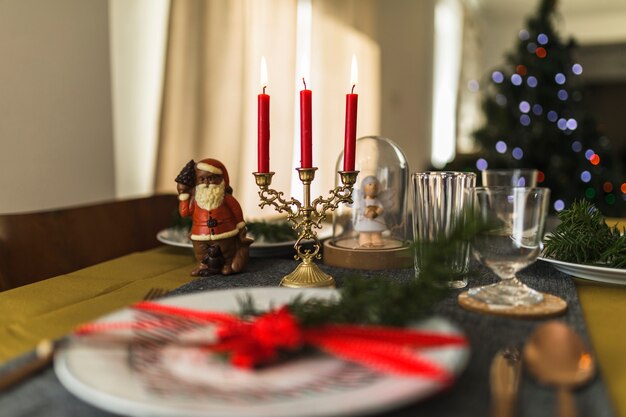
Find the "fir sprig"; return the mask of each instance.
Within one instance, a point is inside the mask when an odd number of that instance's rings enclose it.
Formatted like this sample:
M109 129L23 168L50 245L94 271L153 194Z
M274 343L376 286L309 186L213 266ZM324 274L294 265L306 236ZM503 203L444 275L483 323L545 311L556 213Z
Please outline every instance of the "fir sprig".
M589 264L617 268L626 268L626 235L622 235L620 230L616 226L610 227L606 224L604 216L593 204L585 200L572 203L571 207L560 212L558 216L561 221L554 232L546 237L544 256L563 261L582 264Z
M421 254L423 260L419 278L413 278L405 282L393 282L383 275L372 278L366 278L354 274L345 278L338 297L334 299L322 299L297 297L287 306L304 327L315 326L331 323L346 324L403 326L426 315L436 303L443 299L451 291L444 283L453 278L456 274L444 260L457 250L459 243L469 241L472 235L476 233L479 226L476 220L470 220L456 229L452 234L446 238L422 247ZM263 314L254 306L254 300L248 297L240 301L240 312L242 316Z
M257 239L261 239L268 243L282 242L296 240L298 235L291 225L284 221L278 222L256 221L258 222L246 222L247 231Z

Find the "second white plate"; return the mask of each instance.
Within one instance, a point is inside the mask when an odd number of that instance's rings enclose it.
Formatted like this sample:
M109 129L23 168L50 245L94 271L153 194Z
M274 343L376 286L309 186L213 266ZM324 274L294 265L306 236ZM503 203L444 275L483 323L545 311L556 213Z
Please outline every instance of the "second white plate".
M250 247L250 256L255 257L278 256L290 255L295 252L294 247L295 241L275 242L270 243L261 241L254 241ZM192 244L188 237L188 230L184 228L169 228L161 230L157 234L157 240L167 245L179 247L192 248ZM319 241L321 241L332 236L332 225L324 222L321 229L317 231Z
M573 276L579 278L592 281L620 285L626 285L626 269L611 268L566 262L549 258L539 257L540 260L550 263L558 270L562 272Z

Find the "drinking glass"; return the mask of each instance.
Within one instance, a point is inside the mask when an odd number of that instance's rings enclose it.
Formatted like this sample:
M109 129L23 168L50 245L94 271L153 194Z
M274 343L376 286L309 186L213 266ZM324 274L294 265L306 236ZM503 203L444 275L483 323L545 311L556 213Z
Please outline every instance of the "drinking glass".
M487 169L482 171L481 177L482 181L482 186L486 187L499 186L522 187L532 188L537 186L538 170L534 169Z
M526 306L539 303L544 300L542 294L522 283L515 275L518 271L535 262L540 252L549 200L550 190L545 188L497 187L479 187L474 189L474 208L483 226L472 240L472 251L477 259L491 270L499 277L500 281L494 284L470 289L468 293L472 297L489 304L512 306Z
M447 239L455 229L463 225L466 217L466 209L469 205L470 191L475 187L476 177L475 173L444 171L430 171L413 174L413 229L416 242L415 261L415 274L418 279L423 267L422 263L425 246L443 239ZM468 241L461 241L456 244L455 249L449 258L445 260L447 266L454 272L454 276L445 284L449 287L457 289L467 286L467 273L469 269L470 250Z

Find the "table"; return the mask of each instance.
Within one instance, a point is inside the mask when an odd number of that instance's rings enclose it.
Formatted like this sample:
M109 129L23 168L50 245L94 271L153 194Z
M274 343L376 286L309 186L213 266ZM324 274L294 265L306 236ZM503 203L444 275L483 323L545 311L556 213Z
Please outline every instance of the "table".
M72 329L75 325L140 300L150 287L158 287L174 290L173 295L224 288L255 286L276 286L283 276L294 268L297 263L287 259L252 259L246 273L234 276L218 276L192 280L187 273L192 269L193 261L190 251L181 248L161 247L154 250L136 253L66 275L9 291L0 294L0 360L5 361L29 350L43 337L60 337ZM586 323L591 343L600 361L601 374L593 383L578 391L576 395L581 415L626 416L626 398L621 394L626 391L626 364L620 357L620 347L626 345L626 322L614 319L626 316L626 288L605 286L574 281L545 263L539 262L521 273L522 279L532 287L564 297L571 305L563 319L587 337ZM487 376L490 360L498 349L507 344L521 344L541 320L519 320L481 315L464 311L457 307L454 294L436 307L436 312L453 320L467 332L472 346L472 356L468 367L451 390L421 403L409 406L384 415L414 415L418 409L421 416L485 416L488 412L489 397ZM113 415L81 402L62 387L50 368L0 396L0 408L3 416L109 416ZM533 382L530 378L524 378L520 401L520 416L553 416L554 392ZM480 268L470 280L470 286L495 281L495 276ZM405 279L413 274L411 270L384 271L390 279ZM336 277L339 286L346 271L323 267ZM365 277L379 274L370 271L361 273ZM11 361L6 367L14 366L17 361Z

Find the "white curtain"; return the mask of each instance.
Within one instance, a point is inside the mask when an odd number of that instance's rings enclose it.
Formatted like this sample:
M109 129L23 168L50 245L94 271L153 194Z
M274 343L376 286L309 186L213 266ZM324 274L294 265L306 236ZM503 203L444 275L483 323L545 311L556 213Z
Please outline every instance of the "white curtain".
M477 147L472 133L484 124L484 117L481 107L481 93L487 86L489 78L484 75L482 48L478 18L479 10L472 6L472 2L465 1L462 3L463 9L463 32L461 48L461 59L458 106L457 111L457 153L462 154L468 154L478 151Z
M256 184L251 173L257 169L257 95L260 91L260 63L262 55L266 57L269 77L267 92L271 97L270 114L271 121L270 166L276 173L271 187L297 197L301 194L301 184L292 182L299 159L299 144L296 101L303 84L296 82L298 1L294 0L172 0L162 112L156 190L171 193L175 190L174 179L182 167L191 159L215 158L224 162L229 172L234 193L248 218L276 214L270 209L259 210ZM336 160L343 146L345 95L350 89L350 65L352 54L356 54L360 65L359 84L355 90L360 96L357 135L378 132L379 116L379 52L377 46L364 32L362 25L370 21L374 3L369 0L311 1L311 26L310 87L313 91L313 164L319 168L312 187L314 195L325 194L334 186Z

